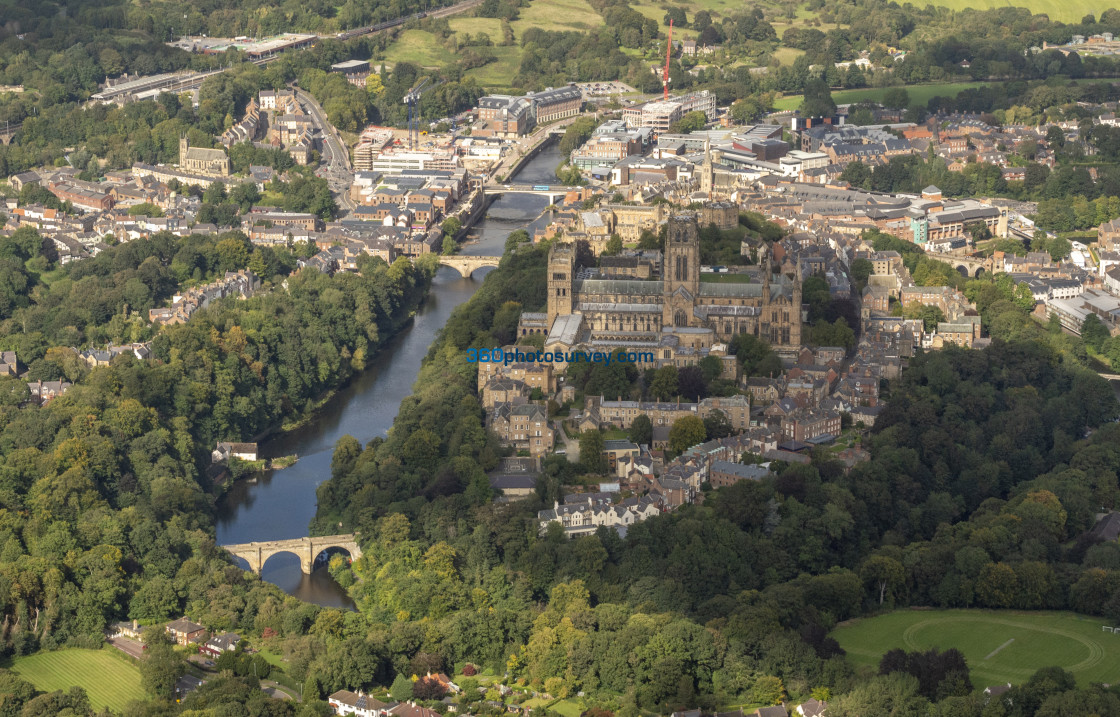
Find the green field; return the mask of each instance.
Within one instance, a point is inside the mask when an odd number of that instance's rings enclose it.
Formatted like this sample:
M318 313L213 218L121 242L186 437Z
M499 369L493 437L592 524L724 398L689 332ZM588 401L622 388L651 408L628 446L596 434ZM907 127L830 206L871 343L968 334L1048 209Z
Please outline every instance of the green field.
M511 82L518 71L521 60L521 51L519 46L498 46L491 48L497 60L480 67L469 70L465 74L476 79L480 85L489 88L512 89Z
M484 33L490 36L491 40L496 44L502 41L501 20L496 18L479 18L464 16L455 16L447 19L450 29L458 34L464 32L472 34Z
M406 30L398 35L395 41L386 49L385 59L392 63L407 62L416 64L425 67L442 67L448 61L448 52L439 42L434 35L426 31L418 30Z
M909 95L911 104L926 104L933 96L955 96L965 89L983 87L986 83L981 82L958 82L909 86L905 87ZM874 101L879 101L888 88L868 88L864 89L834 91L831 95L837 104L843 104L854 103L867 100ZM793 110L799 107L802 99L800 95L787 95L775 101L775 110Z
M602 26L603 18L584 0L533 0L528 6L520 10L518 19L511 23L516 38L520 39L520 33L529 28L534 27L546 30L584 30Z
M1106 619L1084 617L1069 613L963 610L904 610L839 626L832 634L853 662L877 666L883 654L891 649L922 650L936 647L941 649L956 648L963 653L970 668L973 684L978 689L1001 683L1022 683L1039 668L1056 665L1073 673L1082 686L1094 682L1116 683L1120 678L1120 634L1102 631Z
M37 689L49 692L79 686L85 689L93 706L98 709L105 707L121 712L130 701L145 699L145 693L141 687L139 669L132 664L109 653L105 650L69 649L41 653L13 660L10 669L32 683Z
M1025 7L1035 14L1045 14L1053 21L1068 23L1078 23L1087 13L1096 16L1114 5L1097 0L1015 0L1010 2L997 0L934 0L933 5L947 7L954 10L974 9L985 10L1000 7Z

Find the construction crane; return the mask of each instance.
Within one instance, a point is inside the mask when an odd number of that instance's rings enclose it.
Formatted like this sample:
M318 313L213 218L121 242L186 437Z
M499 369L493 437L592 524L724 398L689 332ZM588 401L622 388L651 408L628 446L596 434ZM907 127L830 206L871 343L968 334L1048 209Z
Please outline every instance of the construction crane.
M665 64L662 78L663 84L663 97L666 101L669 96L668 92L669 76L669 65L671 56L672 44L672 38L673 20L670 19L669 31L668 35Z
M410 151L414 150L418 141L420 113L418 103L424 91L427 87L430 81L430 77L424 77L411 88L404 96L403 101L408 107L408 145Z

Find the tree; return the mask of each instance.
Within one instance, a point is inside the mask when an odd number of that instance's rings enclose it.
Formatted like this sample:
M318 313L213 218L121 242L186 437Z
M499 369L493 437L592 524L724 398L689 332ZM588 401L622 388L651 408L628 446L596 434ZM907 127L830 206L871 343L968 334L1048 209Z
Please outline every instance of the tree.
M441 230L444 235L453 236L461 229L462 225L461 221L456 217L448 217L441 223Z
M623 245L621 236L614 232L609 239L601 255L604 256L616 256L622 253Z
M638 445L651 445L652 441L652 422L648 415L644 414L640 414L632 420L628 433L628 437L630 441Z
M899 87L890 87L884 93L882 103L885 107L896 109L903 109L909 106L910 102L909 94L905 88Z
M867 559L860 568L860 577L866 587L873 592L873 598L877 600L877 605L881 606L889 599L893 602L897 592L901 592L905 587L905 570L902 564L893 558L875 555Z
M703 423L707 438L712 439L722 438L731 435L733 428L726 414L719 410L715 410L708 416L703 419Z
M1098 352L1102 350L1105 341L1109 339L1110 335L1109 331L1094 313L1088 313L1081 326L1081 335L1086 344Z
M806 82L800 109L801 116L806 118L817 117L832 117L836 111L836 106L827 83L821 80L817 79Z
M407 702L413 698L413 684L410 679L403 674L398 673L391 685L389 691L391 697L398 702Z
M671 20L675 27L686 27L687 23L687 18L685 9L680 7L675 6L669 8L664 17L663 21L665 26L669 25Z
M942 652L935 648L922 652L907 653L900 649L893 649L886 653L880 661L879 675L888 675L895 672L910 674L919 681L919 693L932 701L937 701L950 696L963 696L972 692L972 684L969 677L968 666L962 653L955 649L949 649Z
M582 433L579 439L580 461L588 473L605 474L609 468L604 451L604 440L602 434L597 430L592 429Z
M678 370L676 366L670 364L656 370L654 377L650 385L650 393L657 399L663 401L673 399L678 394Z
M1009 564L1001 563L987 563L982 569L976 583L976 594L981 604L987 607L1002 608L1008 608L1014 606L1020 589L1018 578L1014 570Z
M750 701L767 705L777 705L787 698L782 680L778 677L774 676L765 675L759 677L755 682L750 692Z
M670 131L674 133L680 133L685 134L700 130L704 128L708 121L707 115L702 111L691 111L671 126Z
M755 95L749 95L736 100L730 107L731 116L737 124L748 124L756 121L767 113L773 105L774 97L773 93L763 93Z
M865 286L873 269L872 263L867 258L858 258L851 263L850 269L851 277L856 283L860 289Z
M730 349L740 362L744 374L749 377L754 376L774 377L780 375L783 370L780 358L765 341L750 334L743 333L735 336L730 343Z
M699 417L690 415L681 417L674 422L669 432L669 447L674 453L679 453L704 441L706 437L706 430L703 422Z
M147 645L146 656L140 663L141 682L145 690L155 697L168 700L174 697L176 683L186 670L186 663L175 651L164 630L158 627L154 627L145 631L145 641Z

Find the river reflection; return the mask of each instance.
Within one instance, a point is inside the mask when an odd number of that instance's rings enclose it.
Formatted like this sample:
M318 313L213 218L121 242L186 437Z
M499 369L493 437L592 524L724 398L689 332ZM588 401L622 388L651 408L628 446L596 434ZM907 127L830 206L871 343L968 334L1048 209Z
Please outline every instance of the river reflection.
M477 270L472 279L462 279L455 270L443 266L434 279L431 293L410 324L375 357L368 369L335 395L319 412L314 420L297 430L271 439L262 445L263 457L299 455L298 463L252 482L242 481L232 486L219 503L216 528L219 545L304 537L316 511L316 487L329 477L333 448L338 439L349 433L363 443L388 433L402 400L410 394L421 361L453 310L475 293L489 268ZM463 254L479 255L501 254L508 233L527 226L547 206L547 198L530 195L509 195L494 201L488 216L473 229L476 240L463 248ZM322 567L309 576L301 574L297 556L280 553L267 561L261 577L302 600L326 606L353 608L352 601ZM533 160L517 178L532 183L556 182L552 172L560 160L558 151L552 147Z

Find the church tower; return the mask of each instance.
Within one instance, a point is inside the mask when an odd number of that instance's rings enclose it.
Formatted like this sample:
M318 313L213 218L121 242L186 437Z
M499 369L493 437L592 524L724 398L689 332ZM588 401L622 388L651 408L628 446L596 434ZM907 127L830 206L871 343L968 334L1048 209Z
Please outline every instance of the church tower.
M179 146L179 164L180 168L184 167L187 151L189 148L189 143L185 134L181 134Z
M557 241L553 244L549 252L547 275L547 308L548 324L550 328L553 322L557 316L567 315L573 313L573 297L575 266L575 244Z
M662 265L664 293L663 325L689 326L694 324L693 310L699 290L700 264L699 232L695 217L691 215L671 216L668 221L666 244Z

